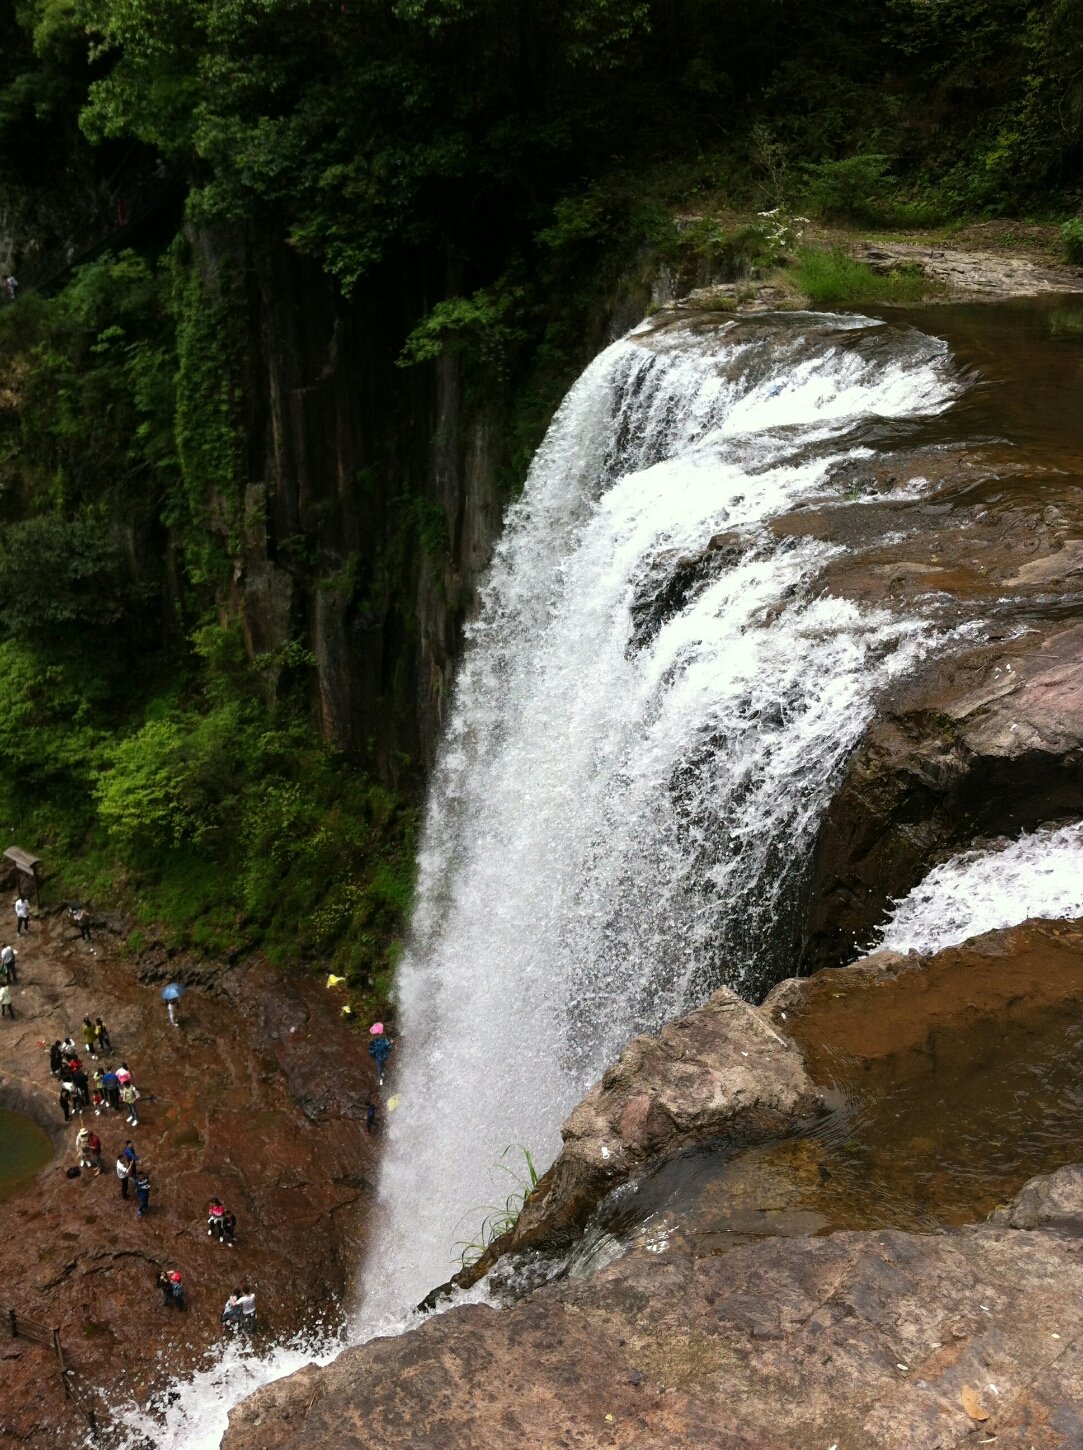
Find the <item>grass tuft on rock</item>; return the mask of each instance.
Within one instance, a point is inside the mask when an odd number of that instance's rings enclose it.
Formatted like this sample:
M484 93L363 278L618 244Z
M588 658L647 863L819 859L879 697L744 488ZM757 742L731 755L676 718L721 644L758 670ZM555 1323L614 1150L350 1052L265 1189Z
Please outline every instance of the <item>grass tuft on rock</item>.
M875 272L867 265L855 259L842 246L829 249L807 247L800 250L791 280L808 298L812 305L831 307L856 307L874 304L905 304L918 302L939 289L919 269L897 268L886 274Z

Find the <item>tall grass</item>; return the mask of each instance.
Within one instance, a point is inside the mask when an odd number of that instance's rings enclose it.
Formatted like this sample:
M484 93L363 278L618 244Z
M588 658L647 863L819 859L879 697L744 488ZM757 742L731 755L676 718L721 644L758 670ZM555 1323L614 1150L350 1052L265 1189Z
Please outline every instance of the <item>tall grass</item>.
M506 1187L509 1183L513 1186L502 1205L476 1209L470 1213L484 1214L480 1227L471 1239L458 1241L455 1246L464 1269L471 1267L479 1261L494 1241L510 1230L518 1219L527 1200L539 1182L531 1151L522 1145L509 1145L501 1155L500 1159L490 1170L490 1180L497 1186ZM517 1164L518 1154L522 1159L522 1165ZM508 1163L509 1154L514 1161Z
M916 269L898 269L886 274L877 273L839 247L828 250L807 247L801 249L791 276L794 283L815 305L833 307L860 306L875 303L902 304L916 302L943 289Z

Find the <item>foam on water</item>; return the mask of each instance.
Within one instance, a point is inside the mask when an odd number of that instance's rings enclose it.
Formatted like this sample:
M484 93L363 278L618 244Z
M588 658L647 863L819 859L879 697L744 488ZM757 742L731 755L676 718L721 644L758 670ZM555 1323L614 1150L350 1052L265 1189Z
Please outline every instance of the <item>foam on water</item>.
M1067 919L1083 917L1083 823L1055 828L1041 828L997 849L968 851L933 869L909 895L894 905L877 945L900 951L935 952L990 930L1011 927L1032 918Z

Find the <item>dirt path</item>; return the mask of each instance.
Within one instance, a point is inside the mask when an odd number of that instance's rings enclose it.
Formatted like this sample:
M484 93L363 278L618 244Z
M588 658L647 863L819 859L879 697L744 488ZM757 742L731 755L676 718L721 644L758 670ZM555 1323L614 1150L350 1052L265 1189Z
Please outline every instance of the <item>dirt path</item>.
M3 1269L0 1302L60 1328L66 1355L100 1413L117 1398L142 1400L168 1376L196 1362L221 1336L219 1313L232 1287L245 1280L256 1293L262 1334L290 1333L322 1314L334 1320L360 1254L377 1143L364 1132L365 1104L376 1092L365 1040L338 1018L339 1002L318 983L290 978L257 961L229 968L170 958L159 948L133 961L110 934L95 930L92 943L81 942L63 913L38 917L19 947L19 980L13 991L16 1019L0 1021L0 1106L23 1110L50 1133L57 1151L49 1166L0 1206ZM78 1121L64 1125L46 1046L70 1031L81 1049L80 1026L84 1013L105 1018L114 1046L113 1061L127 1061L141 1092L138 1128L128 1128L123 1112L84 1115L102 1139L106 1173L68 1179ZM58 1367L46 1351L20 1339L3 1341L0 1445L75 1445L81 1421L62 1393ZM130 1136L152 1178L151 1213L141 1220L121 1197L113 1161ZM205 1235L206 1203L219 1195L238 1218L238 1246L231 1251ZM164 1310L153 1283L160 1267L180 1268L188 1288L189 1308L183 1315ZM159 989L172 978L192 983L180 1006L178 1028L170 1027Z

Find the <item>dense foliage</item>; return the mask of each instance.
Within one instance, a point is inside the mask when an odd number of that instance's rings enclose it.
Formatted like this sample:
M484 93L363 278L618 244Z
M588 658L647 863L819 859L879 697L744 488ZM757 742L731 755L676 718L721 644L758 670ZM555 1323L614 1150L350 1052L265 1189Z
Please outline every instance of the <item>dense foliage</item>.
M55 298L31 297L0 311L0 454L3 470L0 589L4 638L0 646L0 823L43 851L65 891L124 906L147 926L164 922L184 943L223 954L259 944L278 960L329 963L379 1000L385 999L410 891L412 810L318 740L309 722L303 681L312 661L300 647L273 664L294 683L278 691L271 711L263 682L268 660L248 660L236 630L218 623L213 586L225 562L206 517L214 487L229 490L238 444L230 416L229 337L220 308L199 305L193 271L180 244L156 262L127 253L86 266Z

